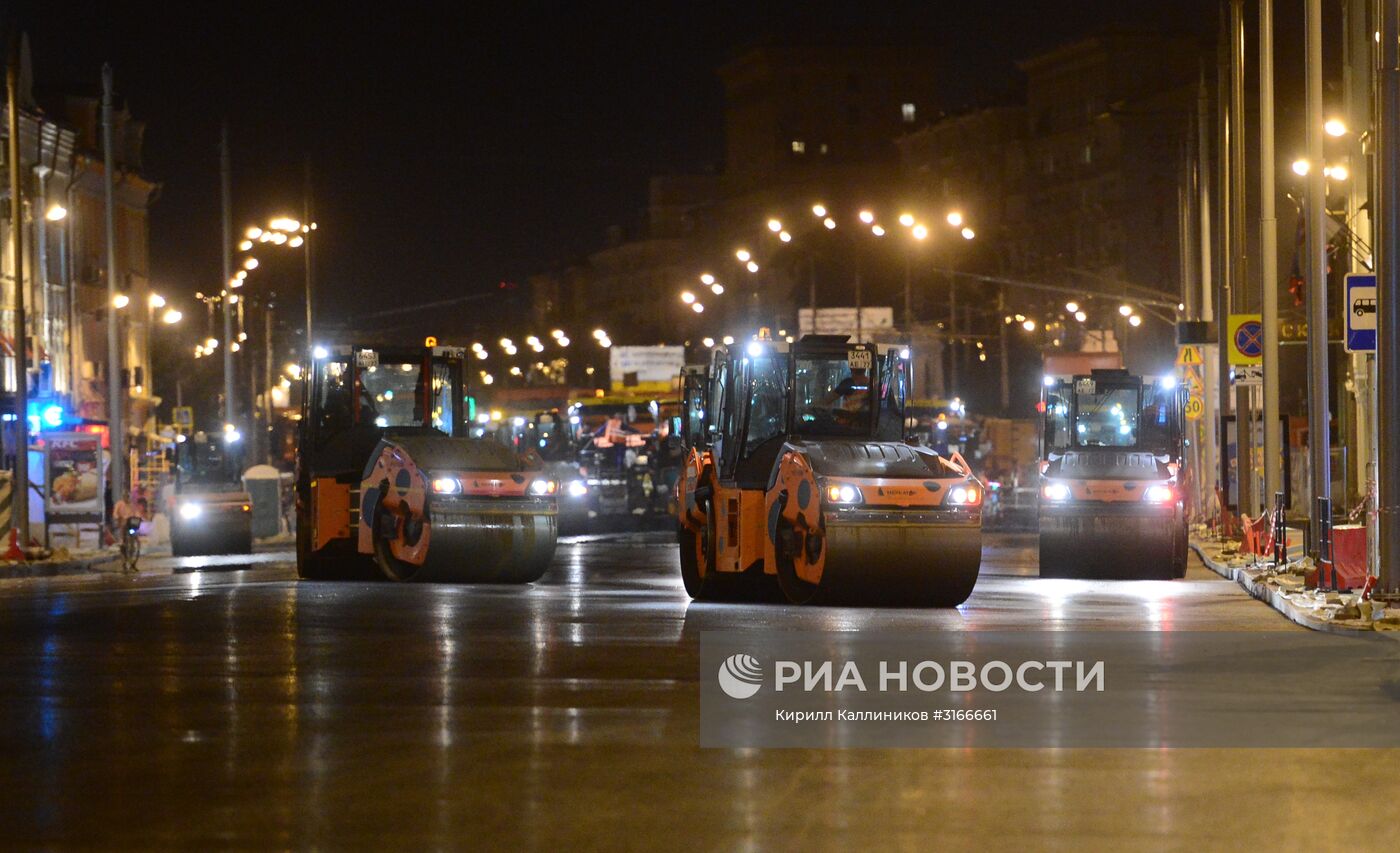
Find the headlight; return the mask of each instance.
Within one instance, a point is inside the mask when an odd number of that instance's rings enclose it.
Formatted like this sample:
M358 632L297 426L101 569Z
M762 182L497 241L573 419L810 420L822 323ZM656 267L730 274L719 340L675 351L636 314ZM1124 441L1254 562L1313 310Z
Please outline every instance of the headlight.
M977 505L980 501L981 497L980 491L976 486L970 485L968 486L960 486L954 487L950 493L949 502L956 505L971 506Z
M1154 503L1167 503L1172 502L1175 498L1174 490L1168 485L1159 484L1149 486L1144 490L1143 497L1143 501Z
M568 483L567 489L569 496L577 498L586 496L588 492L588 487L582 480L574 480Z
M545 496L554 494L557 489L557 484L553 479L541 478L531 482L529 489L532 494L538 496Z
M454 477L434 477L431 482L434 493L452 495L461 493L462 487L460 480Z
M826 498L830 503L839 504L857 504L863 502L863 497L860 491L855 486L840 484L834 484L826 487Z
M182 503L179 509L180 515L184 520L192 520L201 516L203 511L202 505L192 502Z
M1064 501L1069 499L1071 495L1069 486L1063 483L1051 483L1044 486L1042 492L1043 497L1050 501Z

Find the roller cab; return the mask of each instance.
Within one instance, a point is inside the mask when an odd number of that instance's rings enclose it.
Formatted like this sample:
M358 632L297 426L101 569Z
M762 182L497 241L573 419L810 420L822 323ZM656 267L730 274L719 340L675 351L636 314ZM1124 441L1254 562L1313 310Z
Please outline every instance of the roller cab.
M909 367L903 348L851 343L844 337L810 336L793 345L763 340L716 351L702 394L687 392L684 430L690 453L680 482L678 527L683 581L694 598L777 597L796 603L879 603L916 606L961 604L971 592L980 568L982 487L960 456L945 457L902 440Z
M1182 484L1184 391L1171 376L1148 380L1112 367L1071 375L1047 374L1042 389L1039 523L1040 537L1040 575L1046 577L1169 579L1185 575L1187 534Z
M382 577L397 581L529 582L538 579L548 567L555 547L558 481L548 476L537 453L519 454L489 438L469 438L463 377L464 352L450 348L391 348L345 347L316 360L303 374L304 389L297 480L299 574L304 578Z

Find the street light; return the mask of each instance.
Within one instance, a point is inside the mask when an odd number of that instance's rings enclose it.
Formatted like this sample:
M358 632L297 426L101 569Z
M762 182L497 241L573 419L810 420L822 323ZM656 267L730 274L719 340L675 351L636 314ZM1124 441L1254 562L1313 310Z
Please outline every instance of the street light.
M912 236L917 240L924 240L928 235L928 231L927 227L921 224L913 225Z
M694 304L696 301L696 295L692 292L687 290L681 292L680 297L683 302L687 304Z
M975 233L973 229L969 227L963 227L960 233L965 240L973 240L975 237Z
M704 312L704 307L702 303L698 302L694 302L691 307L694 312L698 314Z
M1335 181L1345 181L1349 176L1349 171L1344 165L1337 165L1324 168L1324 175L1329 178Z
M162 321L169 326L180 322L183 316L182 312L174 308L168 308L162 316Z
M1141 326L1142 320L1141 316L1134 314L1128 318L1129 325L1135 327Z
M260 238L263 233L262 229L253 225L246 230L245 235L248 239L252 240Z
M886 231L882 226L877 224L872 226L872 234L877 237L881 237L885 235Z
M1347 128L1344 122L1339 119L1334 118L1327 120L1324 124L1324 130L1327 135L1334 137L1340 137L1346 134Z
M712 348L715 344L715 340L711 337L706 337L702 339L702 344L707 348Z
M872 211L866 210L861 210L858 215L860 220L861 221L866 224L871 224L874 220L874 215Z
M112 304L115 309L124 309L129 305L130 299L128 295L124 293L117 293L113 298Z
M1306 176L1310 170L1310 163L1305 159L1300 158L1294 161L1291 167L1293 172L1300 176Z
M709 285L715 284L716 279L712 274L706 273L702 273L699 278L702 284Z
M915 223L915 217L910 213L901 213L898 219L900 225L904 227L912 227Z
M250 271L257 268L259 264L258 258L250 257L245 260L243 265L245 269Z
M66 208L60 204L55 203L48 208L45 214L45 218L51 222L57 222L66 218L68 212Z
M952 211L947 214L946 219L949 225L956 228L962 226L964 221L963 216L960 211Z
M710 288L712 292L715 296L722 295L725 291L724 286L716 282Z
M1078 321L1082 323L1087 320L1087 314L1083 310L1079 310L1074 313L1074 318Z
M746 266L746 269L751 273L757 273L760 268L758 264L753 261L749 261Z
M1065 310L1072 314L1079 312L1080 309L1078 303L1073 301L1065 303Z
M165 306L166 302L163 296L157 293L151 293L148 297L148 303L150 308L157 309Z
M1119 306L1119 314L1126 317L1133 315L1133 309L1130 305L1124 304Z
M1025 331L1030 332L1034 331L1036 328L1036 322L1032 319L1027 318L1021 324Z
M823 226L829 230L834 230L836 227L836 223L834 219L828 217L823 220Z
M751 259L751 253L745 249L741 248L735 251L735 256L739 262L749 262Z
M815 204L811 209L814 216L821 218L827 216L827 210L822 204Z
M792 238L791 234L786 231L782 231L778 234L780 241L786 243L791 242Z
M775 233L782 231L782 225L780 221L776 219L768 219L767 226L769 230Z

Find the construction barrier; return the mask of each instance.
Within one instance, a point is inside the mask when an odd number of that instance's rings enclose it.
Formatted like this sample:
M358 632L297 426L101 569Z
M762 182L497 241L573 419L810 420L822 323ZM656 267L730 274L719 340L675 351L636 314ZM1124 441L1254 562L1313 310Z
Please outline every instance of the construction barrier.
M12 525L13 501L13 490L12 473L8 471L0 471L0 530L9 530Z
M1336 576L1336 584L1339 589L1359 589L1364 585L1368 576L1366 531L1364 525L1349 524L1335 526L1332 530L1333 565Z

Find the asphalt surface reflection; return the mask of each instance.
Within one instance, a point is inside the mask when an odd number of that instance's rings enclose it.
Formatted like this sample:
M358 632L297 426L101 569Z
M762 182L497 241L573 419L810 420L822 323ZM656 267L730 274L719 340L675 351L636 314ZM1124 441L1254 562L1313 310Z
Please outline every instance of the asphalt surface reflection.
M297 582L286 552L206 562L146 559L142 575L0 581L0 824L5 844L21 847L641 847L1012 846L1217 846L1237 842L1324 845L1382 837L1383 810L1355 809L1356 797L1393 783L1384 762L1336 751L1084 750L698 750L698 634L708 629L941 630L1037 629L1289 630L1287 621L1195 563L1182 582L1112 583L1037 579L1034 536L989 536L982 578L971 600L959 610L840 609L690 603L679 584L675 548L662 533L568 540L543 582L525 588ZM1346 812L1348 821L1317 821L1315 816Z

